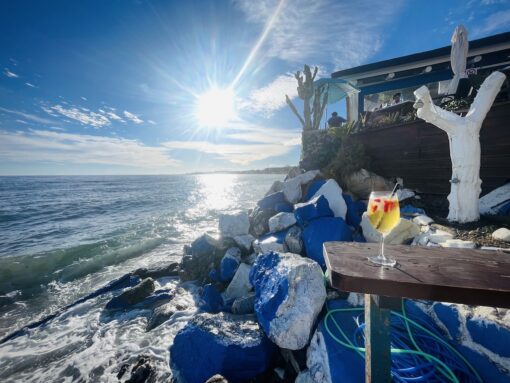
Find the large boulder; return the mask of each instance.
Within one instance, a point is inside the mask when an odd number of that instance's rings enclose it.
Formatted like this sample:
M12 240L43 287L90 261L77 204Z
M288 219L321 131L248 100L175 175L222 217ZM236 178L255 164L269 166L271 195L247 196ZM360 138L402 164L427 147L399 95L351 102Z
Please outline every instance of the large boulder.
M325 184L327 180L323 179L317 179L307 185L307 189L304 197L303 198L304 202L310 200L319 189Z
M415 238L420 234L421 230L419 225L410 220L400 218L399 222L395 228L386 236L385 244L403 244ZM362 215L361 227L366 241L375 243L380 242L382 235L374 229L369 220L366 212Z
M285 230L280 232L272 233L265 235L254 241L253 246L255 253L264 253L272 251L286 252L285 237L287 233Z
M267 195L263 198L257 202L257 206L261 209L274 209L277 204L286 202L284 194L282 191L279 191L274 193Z
M295 217L298 223L301 227L305 227L310 221L323 217L330 217L334 216L334 212L330 209L328 201L324 195L320 195L307 202L296 204L294 212Z
M113 298L106 304L105 309L110 310L129 309L134 305L141 302L146 298L150 296L155 290L155 286L154 282L152 278L147 278L137 285L131 288L127 289L122 293L120 295Z
M234 214L219 214L219 230L222 236L225 237L233 238L237 236L248 234L250 226L249 217L247 213L243 212L239 212Z
M247 235L243 235L234 237L234 240L237 245L242 250L246 252L250 251L252 247L252 244L255 239L251 234L245 234Z
M273 356L276 350L275 346L267 339L253 315L235 315L224 313L215 314L203 313L197 315L182 329L178 332L170 349L170 364L184 383L202 383L215 374L220 374L232 382L242 382L251 380L271 367Z
M237 298L245 297L252 289L252 285L250 281L250 272L252 267L244 263L241 263L236 272L232 280L224 292L222 296L225 302L230 302Z
M257 206L250 215L250 232L253 236L258 237L268 232L269 230L269 219L276 214L275 210L272 208L261 208Z
M212 284L208 284L204 286L202 293L200 297L199 306L202 310L212 313L216 313L221 311L223 307L223 301L222 296L220 292L217 287Z
M172 263L162 266L157 266L149 268L140 268L134 271L132 274L138 276L143 279L147 278L151 278L156 279L164 277L177 276L179 273L179 262L170 262Z
M285 237L284 242L289 252L297 254L303 254L303 250L302 229L298 226L294 226L289 229Z
M236 247L233 247L228 249L221 261L220 266L220 280L224 282L228 281L232 279L240 264L241 260L241 253L240 249Z
M342 218L325 217L311 221L309 224L303 231L303 241L307 256L319 263L320 266L324 268L326 267L323 255L323 243L331 241L352 241L352 231Z
M279 180L275 180L269 190L266 192L265 196L267 196L274 193L279 192L281 191L283 186L283 182Z
M363 212L366 211L366 206L363 202L359 201L354 201L350 195L344 193L343 196L347 206L346 221L348 225L356 228L360 225Z
M296 223L296 218L294 214L289 212L283 212L277 214L269 219L269 229L271 233L278 232L286 229L292 226Z
M283 183L282 190L284 194L286 200L290 203L297 203L301 199L302 195L302 190L301 186L307 184L320 175L320 170L311 170L287 180Z
M361 199L368 199L370 194L374 190L392 190L394 186L394 183L374 173L370 172L365 169L361 169L361 170L352 174L344 179L345 186L347 190L354 194Z
M255 303L255 311L260 324L270 339L280 347L293 350L301 349L307 345L316 319L326 299L326 292L322 270L316 262L296 254L271 252L258 257L253 267L250 278L256 294Z
M346 215L347 211L347 206L342 194L342 190L335 180L330 179L313 195L312 199L322 195L327 199L330 208L333 212L335 217L339 217L345 220Z

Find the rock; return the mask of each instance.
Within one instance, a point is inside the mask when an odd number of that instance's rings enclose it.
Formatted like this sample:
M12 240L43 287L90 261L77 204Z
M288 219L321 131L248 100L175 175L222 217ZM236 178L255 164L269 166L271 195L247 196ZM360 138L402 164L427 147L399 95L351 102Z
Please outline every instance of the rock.
M132 368L130 377L124 382L129 383L143 383L148 381L152 381L152 379L155 373L155 369L152 365L150 357L146 356L140 356L136 364ZM117 378L120 380L128 369L130 364L123 364L117 376Z
M423 209L415 207L411 205L400 206L400 213L402 217L415 217L418 215L425 215L425 211Z
M269 222L268 224L270 218L275 215L275 211L272 209L261 209L260 207L256 207L250 215L250 232L253 236L258 237L268 232L269 230Z
M227 248L226 243L219 241L207 234L203 234L191 244L191 255L184 255L181 260L179 275L182 281L195 280L203 280L208 278L210 270L218 268L220 262Z
M474 242L457 239L449 239L439 244L441 247L454 248L467 248L472 249L476 247L476 245Z
M142 301L154 292L155 288L154 282L152 278L147 278L136 286L133 287L126 290L118 296L114 297L106 304L105 308L108 310L112 310L127 309L132 306Z
M259 323L270 339L280 347L293 350L297 350L306 346L310 338L314 323L326 299L326 292L322 270L316 262L293 253L281 253L271 252L258 257L250 275L250 279L254 287L256 296L255 301L255 310Z
M132 306L132 308L141 309L150 309L164 304L173 298L173 291L166 289L162 290L158 290L141 301Z
M346 189L348 190L356 196L361 199L368 199L371 192L375 190L392 190L394 186L394 183L364 169L362 169L359 171L354 173L348 177L344 179Z
M274 193L281 192L283 186L283 182L279 180L275 180L277 181L274 181L268 192L266 192L265 196L267 196Z
M302 229L298 226L293 226L288 230L284 240L284 242L289 252L297 254L302 254L303 252Z
M240 212L235 214L219 214L219 231L223 237L228 237L233 238L237 236L248 234L250 226L249 217L247 213L244 212Z
M243 235L234 237L234 240L237 245L243 250L247 252L251 251L252 245L252 244L255 239L251 234L247 234Z
M279 213L269 219L269 229L271 233L279 232L288 228L296 223L296 218L293 213Z
M271 251L277 251L282 252L286 251L285 239L286 233L284 230L283 232L279 232L266 235L261 237L253 242L254 251L258 253L265 253Z
M328 201L324 195L320 195L315 197L309 201L295 205L294 216L295 214L295 219L301 227L305 227L308 223L315 219L323 217L333 217L334 214L332 210L330 209Z
M230 381L238 382L243 381L248 381L269 368L276 350L274 345L267 339L253 315L235 315L224 313L215 314L203 313L197 315L182 329L178 332L170 349L170 359L172 367L188 383L202 383L215 374L220 374Z
M312 182L308 185L307 190L303 199L305 201L309 201L322 186L326 183L326 179L319 179Z
M181 287L177 287L174 292L173 298L168 302L162 305L155 308L149 318L147 326L147 332L157 327L172 317L176 313L186 310L194 309L195 305L195 298L192 293L185 289Z
M148 278L158 279L163 277L176 276L179 274L179 262L173 262L165 266L161 266L149 268L140 268L134 271L132 274L138 276L143 279Z
M301 183L299 178L293 178L289 180L284 182L283 186L282 191L285 197L286 201L293 204L297 202L301 199L302 195Z
M496 239L497 240L508 242L510 242L510 230L506 228L502 228L498 229L492 233L492 238Z
M436 230L434 231L430 231L427 236L428 242L431 242L436 244L440 244L448 240L453 239L453 234L450 233L445 231L440 230Z
M434 222L435 221L431 218L425 215L418 215L412 219L413 222L421 226L426 226Z
M355 228L359 227L361 220L362 215L365 210L366 212L366 206L363 202L359 201L353 201L352 197L347 194L343 194L344 201L345 201L347 206L346 219L345 219L347 224Z
M220 266L220 280L224 282L228 281L232 279L240 264L241 260L241 253L240 249L236 247L233 247L228 249L221 261Z
M223 300L220 292L213 284L208 284L203 287L202 293L200 297L199 307L203 310L212 313L216 313L221 311L223 307Z
M507 204L510 198L510 183L508 183L492 191L479 199L479 205L480 213L484 215L496 215L500 214L500 208Z
M309 224L303 231L303 241L307 256L319 263L320 266L324 268L326 267L323 255L323 243L329 241L352 241L352 234L349 227L342 218L326 217L325 217L311 221Z
M330 179L313 195L312 199L313 198L323 195L327 199L330 208L333 212L335 217L339 217L345 220L347 210L347 206L343 198L342 194L342 190L335 180Z
M286 202L284 194L282 191L280 191L266 196L262 199L257 202L257 206L261 209L270 209L274 210L275 206L280 203L284 203ZM283 188L283 183L282 186Z
M251 253L243 258L243 263L245 263L249 265L253 265L253 264L258 256L258 254L256 253Z
M207 256L221 248L220 242L208 234L203 234L203 235L194 240L191 245L191 255L195 257Z
M218 374L215 375L208 379L205 383L229 383L227 379L226 379L222 376Z
M302 174L303 172L300 168L295 166L290 169L285 178L285 181L289 180L296 177L297 176Z
M235 299L232 305L232 313L235 314L241 315L242 314L250 314L254 312L255 297L255 293L249 293L248 295L238 298Z
M412 221L400 218L399 222L395 228L386 236L385 244L402 244L412 239L420 234L420 227ZM381 241L381 234L373 228L369 220L366 211L362 217L361 227L366 241L376 243Z
M225 302L229 301L246 296L252 289L252 285L249 278L250 272L252 267L244 263L241 263L236 272L232 280L222 295L223 299Z
M414 191L410 189L398 189L397 192L397 197L399 201L403 201L410 198L414 197L416 195Z
M293 212L294 208L293 205L287 202L280 202L282 203L277 203L274 207L274 209L277 213L282 212Z

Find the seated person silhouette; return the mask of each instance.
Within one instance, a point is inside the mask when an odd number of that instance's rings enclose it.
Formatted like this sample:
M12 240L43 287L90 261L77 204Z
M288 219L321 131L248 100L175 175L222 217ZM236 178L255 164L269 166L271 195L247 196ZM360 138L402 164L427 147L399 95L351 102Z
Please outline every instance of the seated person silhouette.
M346 120L338 115L337 112L333 112L331 117L328 121L328 125L330 128L335 127L339 127L343 124L342 123L346 122Z

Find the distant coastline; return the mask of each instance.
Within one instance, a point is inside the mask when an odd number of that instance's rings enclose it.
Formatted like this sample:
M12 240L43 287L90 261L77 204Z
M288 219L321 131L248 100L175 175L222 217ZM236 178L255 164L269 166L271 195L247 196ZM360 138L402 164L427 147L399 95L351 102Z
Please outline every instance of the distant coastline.
M214 174L287 174L293 166L286 166L284 167L273 167L261 169L245 170L227 170L209 171L199 172L185 173L185 175L191 175Z

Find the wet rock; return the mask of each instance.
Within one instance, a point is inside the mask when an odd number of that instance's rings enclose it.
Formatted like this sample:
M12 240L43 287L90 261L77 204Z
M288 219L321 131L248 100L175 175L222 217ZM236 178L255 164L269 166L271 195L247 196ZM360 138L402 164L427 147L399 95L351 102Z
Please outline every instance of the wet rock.
M138 276L143 279L148 278L158 279L163 277L176 276L179 274L179 262L173 262L165 266L160 266L149 268L140 268L134 271L132 274Z
M228 249L221 261L220 266L220 280L224 282L228 281L232 279L241 261L241 253L240 249L236 247L233 247Z
M255 239L251 234L245 234L247 235L243 235L234 237L234 240L237 245L241 248L241 250L248 252L252 249L252 244Z
M207 234L203 234L191 244L191 255L184 255L181 260L179 274L182 281L195 280L203 280L207 279L211 270L217 268L227 248L228 242L223 241L219 241Z
M253 236L258 237L268 232L269 230L269 222L268 224L270 218L275 215L275 211L271 208L272 209L263 209L257 206L253 211L250 216L250 232Z
M284 240L284 242L289 252L297 254L303 254L303 250L302 229L298 226L293 226L288 230Z
M342 190L335 180L330 179L311 197L314 198L323 195L327 200L329 204L329 208L333 211L335 217L339 217L345 220L346 215L347 211L347 206L342 194Z
M255 311L260 324L270 339L281 348L296 350L305 347L309 340L314 323L326 299L326 292L322 270L316 262L296 254L271 252L258 257L250 275L250 279L254 287L256 295L255 302Z
M244 263L241 263L236 272L232 280L228 286L223 294L223 299L225 302L232 301L237 298L240 298L246 296L252 290L252 286L249 278L251 266Z
M238 298L235 299L232 305L231 309L233 314L239 314L237 315L246 314L250 314L254 312L255 297L255 293L249 293L248 295Z
M147 278L136 286L128 289L122 293L118 296L113 298L106 304L105 309L112 310L127 309L136 304L142 301L154 292L155 288L154 282L152 278Z
M296 223L296 218L293 213L279 213L269 219L269 229L271 233L279 232L288 228Z
M498 240L508 242L510 242L510 230L506 228L500 228L492 233L492 238Z
M311 221L308 226L304 229L302 237L307 257L312 259L319 263L320 266L324 268L326 267L323 255L323 243L330 241L352 241L352 231L342 218L326 217L321 218Z
M323 217L333 217L334 214L332 210L330 209L328 201L324 195L320 195L307 202L296 204L294 214L296 219L298 223L301 227L305 227L308 223L315 219Z
M226 237L233 238L237 236L248 234L250 226L249 217L247 213L243 212L239 212L234 214L219 214L219 230L222 236L222 237Z
M155 369L149 357L147 356L141 356L131 370L130 377L124 383L141 383L150 382L155 373ZM120 380L127 370L123 365L117 377Z
M197 315L182 329L178 332L170 349L170 359L172 367L188 383L202 383L215 374L220 374L230 381L249 381L269 368L276 349L274 345L267 339L253 315L235 315L224 313L215 314L203 313Z
M181 287L177 287L174 292L173 298L168 302L155 308L149 318L147 326L147 332L157 327L172 317L172 315L181 311L189 310L195 307L193 296L186 289Z
M223 307L223 300L220 292L213 284L208 284L204 286L202 293L200 297L199 307L204 311L212 313L217 313L221 311Z
M215 375L208 379L205 383L229 383L227 379L226 379L222 376L218 374Z

